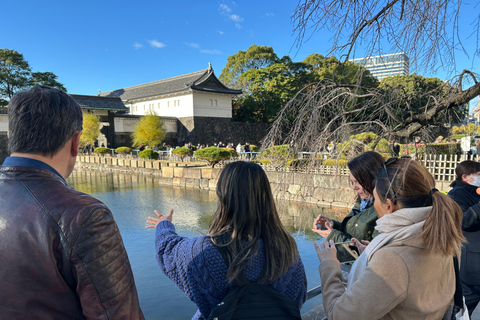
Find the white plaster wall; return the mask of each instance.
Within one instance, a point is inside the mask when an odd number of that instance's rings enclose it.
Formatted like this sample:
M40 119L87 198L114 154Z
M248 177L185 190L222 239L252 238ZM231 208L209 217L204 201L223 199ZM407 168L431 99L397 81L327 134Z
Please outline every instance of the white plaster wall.
M205 117L213 117L228 118L232 118L232 96L229 94L224 94L201 92L193 92L194 104L194 116Z
M135 115L144 115L150 110L155 112L157 116L164 117L189 117L193 116L193 96L191 92L181 95L179 95L139 102L127 105L126 106L130 108L130 114Z
M0 114L0 132L8 132L8 114Z

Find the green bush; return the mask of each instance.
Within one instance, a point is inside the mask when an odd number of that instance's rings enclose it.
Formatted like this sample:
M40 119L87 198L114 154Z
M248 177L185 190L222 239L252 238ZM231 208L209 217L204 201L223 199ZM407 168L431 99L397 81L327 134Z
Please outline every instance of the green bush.
M98 147L94 149L94 153L96 153L104 155L109 153L112 151L108 148L104 147Z
M151 159L156 160L159 158L159 154L153 150L151 149L146 149L140 152L139 153L139 157L143 159Z
M450 143L444 142L446 143L431 143L427 144L427 149L429 153L436 154L443 154L448 155L457 154L461 153L461 144L456 142L448 142Z
M231 153L227 150L225 148L211 147L206 147L208 148L201 149L197 151L196 150L195 157L199 159L204 160L210 165L212 166L212 168L218 163L223 160L229 159L231 157Z
M348 161L346 160L338 159L340 160L332 159L324 159L322 162L323 165L326 166L338 166L342 168L347 168L347 165Z
M270 147L266 149L262 152L261 157L268 158L277 158L279 157L285 159L285 158L289 159L293 159L294 155L291 154L290 150L289 145L279 145L271 147Z
M251 146L250 144L251 152L258 152L259 148L258 146L254 145L251 144Z
M450 139L454 139L458 141L459 140L466 136L469 136L466 134L453 134L455 135L451 135L450 138Z
M238 155L235 149L231 148L222 148L228 151L229 153L230 151L230 156L233 158L237 158L238 156Z
M123 147L118 147L115 151L116 153L124 155L129 154L132 152L132 149L128 147L122 146Z
M172 151L173 154L178 154L176 155L180 156L182 163L183 161L183 159L187 156L191 156L193 155L193 151L190 149L183 146L184 147L181 147L177 148Z

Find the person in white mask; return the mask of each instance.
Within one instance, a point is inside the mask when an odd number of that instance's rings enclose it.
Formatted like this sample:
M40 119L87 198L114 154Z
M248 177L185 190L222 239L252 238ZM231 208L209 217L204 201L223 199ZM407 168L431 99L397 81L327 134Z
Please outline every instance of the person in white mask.
M465 298L465 302L471 316L480 299L480 202L480 162L467 160L460 163L455 169L456 175L456 180L449 185L453 188L448 194L461 208L463 212L462 227L463 236L468 240L462 249L461 258L460 274L462 281L463 293Z

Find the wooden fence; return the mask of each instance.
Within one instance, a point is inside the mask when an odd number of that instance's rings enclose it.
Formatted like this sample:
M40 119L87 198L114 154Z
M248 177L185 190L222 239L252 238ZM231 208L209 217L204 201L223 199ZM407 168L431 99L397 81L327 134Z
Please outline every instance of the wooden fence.
M423 156L423 158L419 159L412 158L422 163L434 177L436 181L442 181L447 182L455 180L455 167L461 162L468 159L466 155L448 155L428 154ZM317 166L313 168L296 168L294 169L289 166L275 167L271 165L263 165L263 168L267 171L299 172L321 174L326 174L349 175L349 169L347 168L332 166Z

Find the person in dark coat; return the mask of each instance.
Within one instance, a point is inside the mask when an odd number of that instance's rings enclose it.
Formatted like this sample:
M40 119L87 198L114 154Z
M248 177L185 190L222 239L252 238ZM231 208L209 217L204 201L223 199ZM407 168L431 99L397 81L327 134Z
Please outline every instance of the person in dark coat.
M448 194L461 208L463 212L462 226L462 230L467 242L462 249L460 273L466 305L471 316L473 312L480 300L480 201L480 163L468 160L460 163L456 168L456 179L450 186L454 188Z

